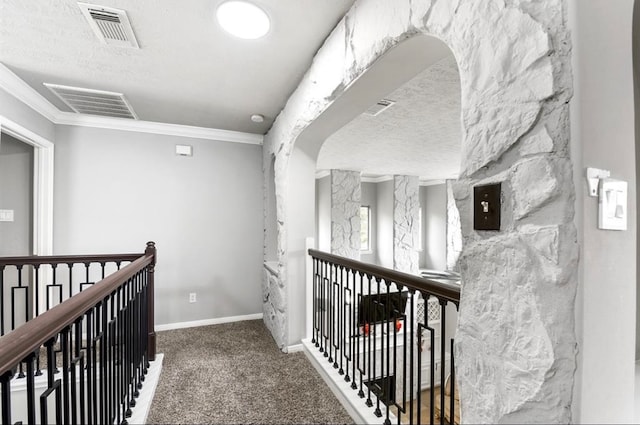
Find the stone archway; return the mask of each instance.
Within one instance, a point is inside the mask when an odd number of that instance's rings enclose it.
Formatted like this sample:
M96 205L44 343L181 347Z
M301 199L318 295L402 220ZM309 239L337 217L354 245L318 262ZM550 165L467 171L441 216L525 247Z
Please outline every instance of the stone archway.
M460 71L462 90L463 159L460 178L453 190L460 213L464 241L461 262L463 281L456 350L464 422L570 422L576 343L574 328L574 304L577 263L576 231L573 221L574 192L568 148L569 132L567 103L571 96L568 32L563 0L548 0L531 4L505 1L447 0L400 1L369 0L357 2L334 30L316 56L311 67L266 136L264 146L265 165L274 154L277 230L278 277L265 286L265 321L281 348L299 341L304 331L304 238L313 235L313 182L316 152L296 140L356 79L362 77L375 61L399 43L416 34L432 35L444 41L455 55ZM473 186L493 182L503 183L502 227L500 232L479 232L472 230Z

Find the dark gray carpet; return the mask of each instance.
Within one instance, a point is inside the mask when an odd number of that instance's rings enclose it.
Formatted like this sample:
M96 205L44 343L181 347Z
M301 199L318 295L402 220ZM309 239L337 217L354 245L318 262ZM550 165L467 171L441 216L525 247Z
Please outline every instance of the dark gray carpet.
M279 351L263 322L258 320L161 332L157 336L157 352L164 353L163 368L148 419L149 423L165 424L244 423L354 423L350 417L325 384L303 353L285 354Z

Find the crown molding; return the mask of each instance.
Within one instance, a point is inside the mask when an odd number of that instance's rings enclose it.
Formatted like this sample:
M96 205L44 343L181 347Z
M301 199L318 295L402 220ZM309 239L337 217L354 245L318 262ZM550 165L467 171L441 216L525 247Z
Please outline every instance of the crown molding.
M67 112L59 112L55 124L108 129L137 132L211 140L259 145L263 144L263 135L218 129L147 121L105 117Z
M384 175L376 177L366 176L362 176L361 180L362 182L371 183L379 183L391 180L393 180L393 176L391 175Z
M446 182L446 180L420 180L419 182L419 186L424 186L422 187L431 186L445 184Z
M21 101L34 110L55 124L57 115L60 111L35 90L15 74L8 68L4 64L0 63L0 87L17 99Z
M60 111L44 97L21 79L2 63L0 63L0 87L16 98L53 123L60 125L69 125L137 132L211 140L259 145L263 143L264 135L211 128L165 123L106 117Z

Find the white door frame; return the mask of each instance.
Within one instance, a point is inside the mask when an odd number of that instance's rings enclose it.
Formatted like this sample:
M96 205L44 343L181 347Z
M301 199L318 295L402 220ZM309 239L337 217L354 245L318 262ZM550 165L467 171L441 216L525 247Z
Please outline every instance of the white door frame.
M53 251L53 196L54 164L54 144L50 141L0 114L0 131L34 147L34 169L33 212L33 255L51 255Z

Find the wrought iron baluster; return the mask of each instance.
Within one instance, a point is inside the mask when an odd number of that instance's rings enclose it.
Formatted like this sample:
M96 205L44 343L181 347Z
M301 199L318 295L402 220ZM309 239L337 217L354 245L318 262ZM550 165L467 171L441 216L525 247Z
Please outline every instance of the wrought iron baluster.
M4 305L5 307L4 292L5 289L4 284L4 277L5 267L3 264L0 268L0 336L5 335L5 310Z
M11 379L13 378L14 372L12 369L0 377L0 394L2 413L1 415L3 424L11 424Z

